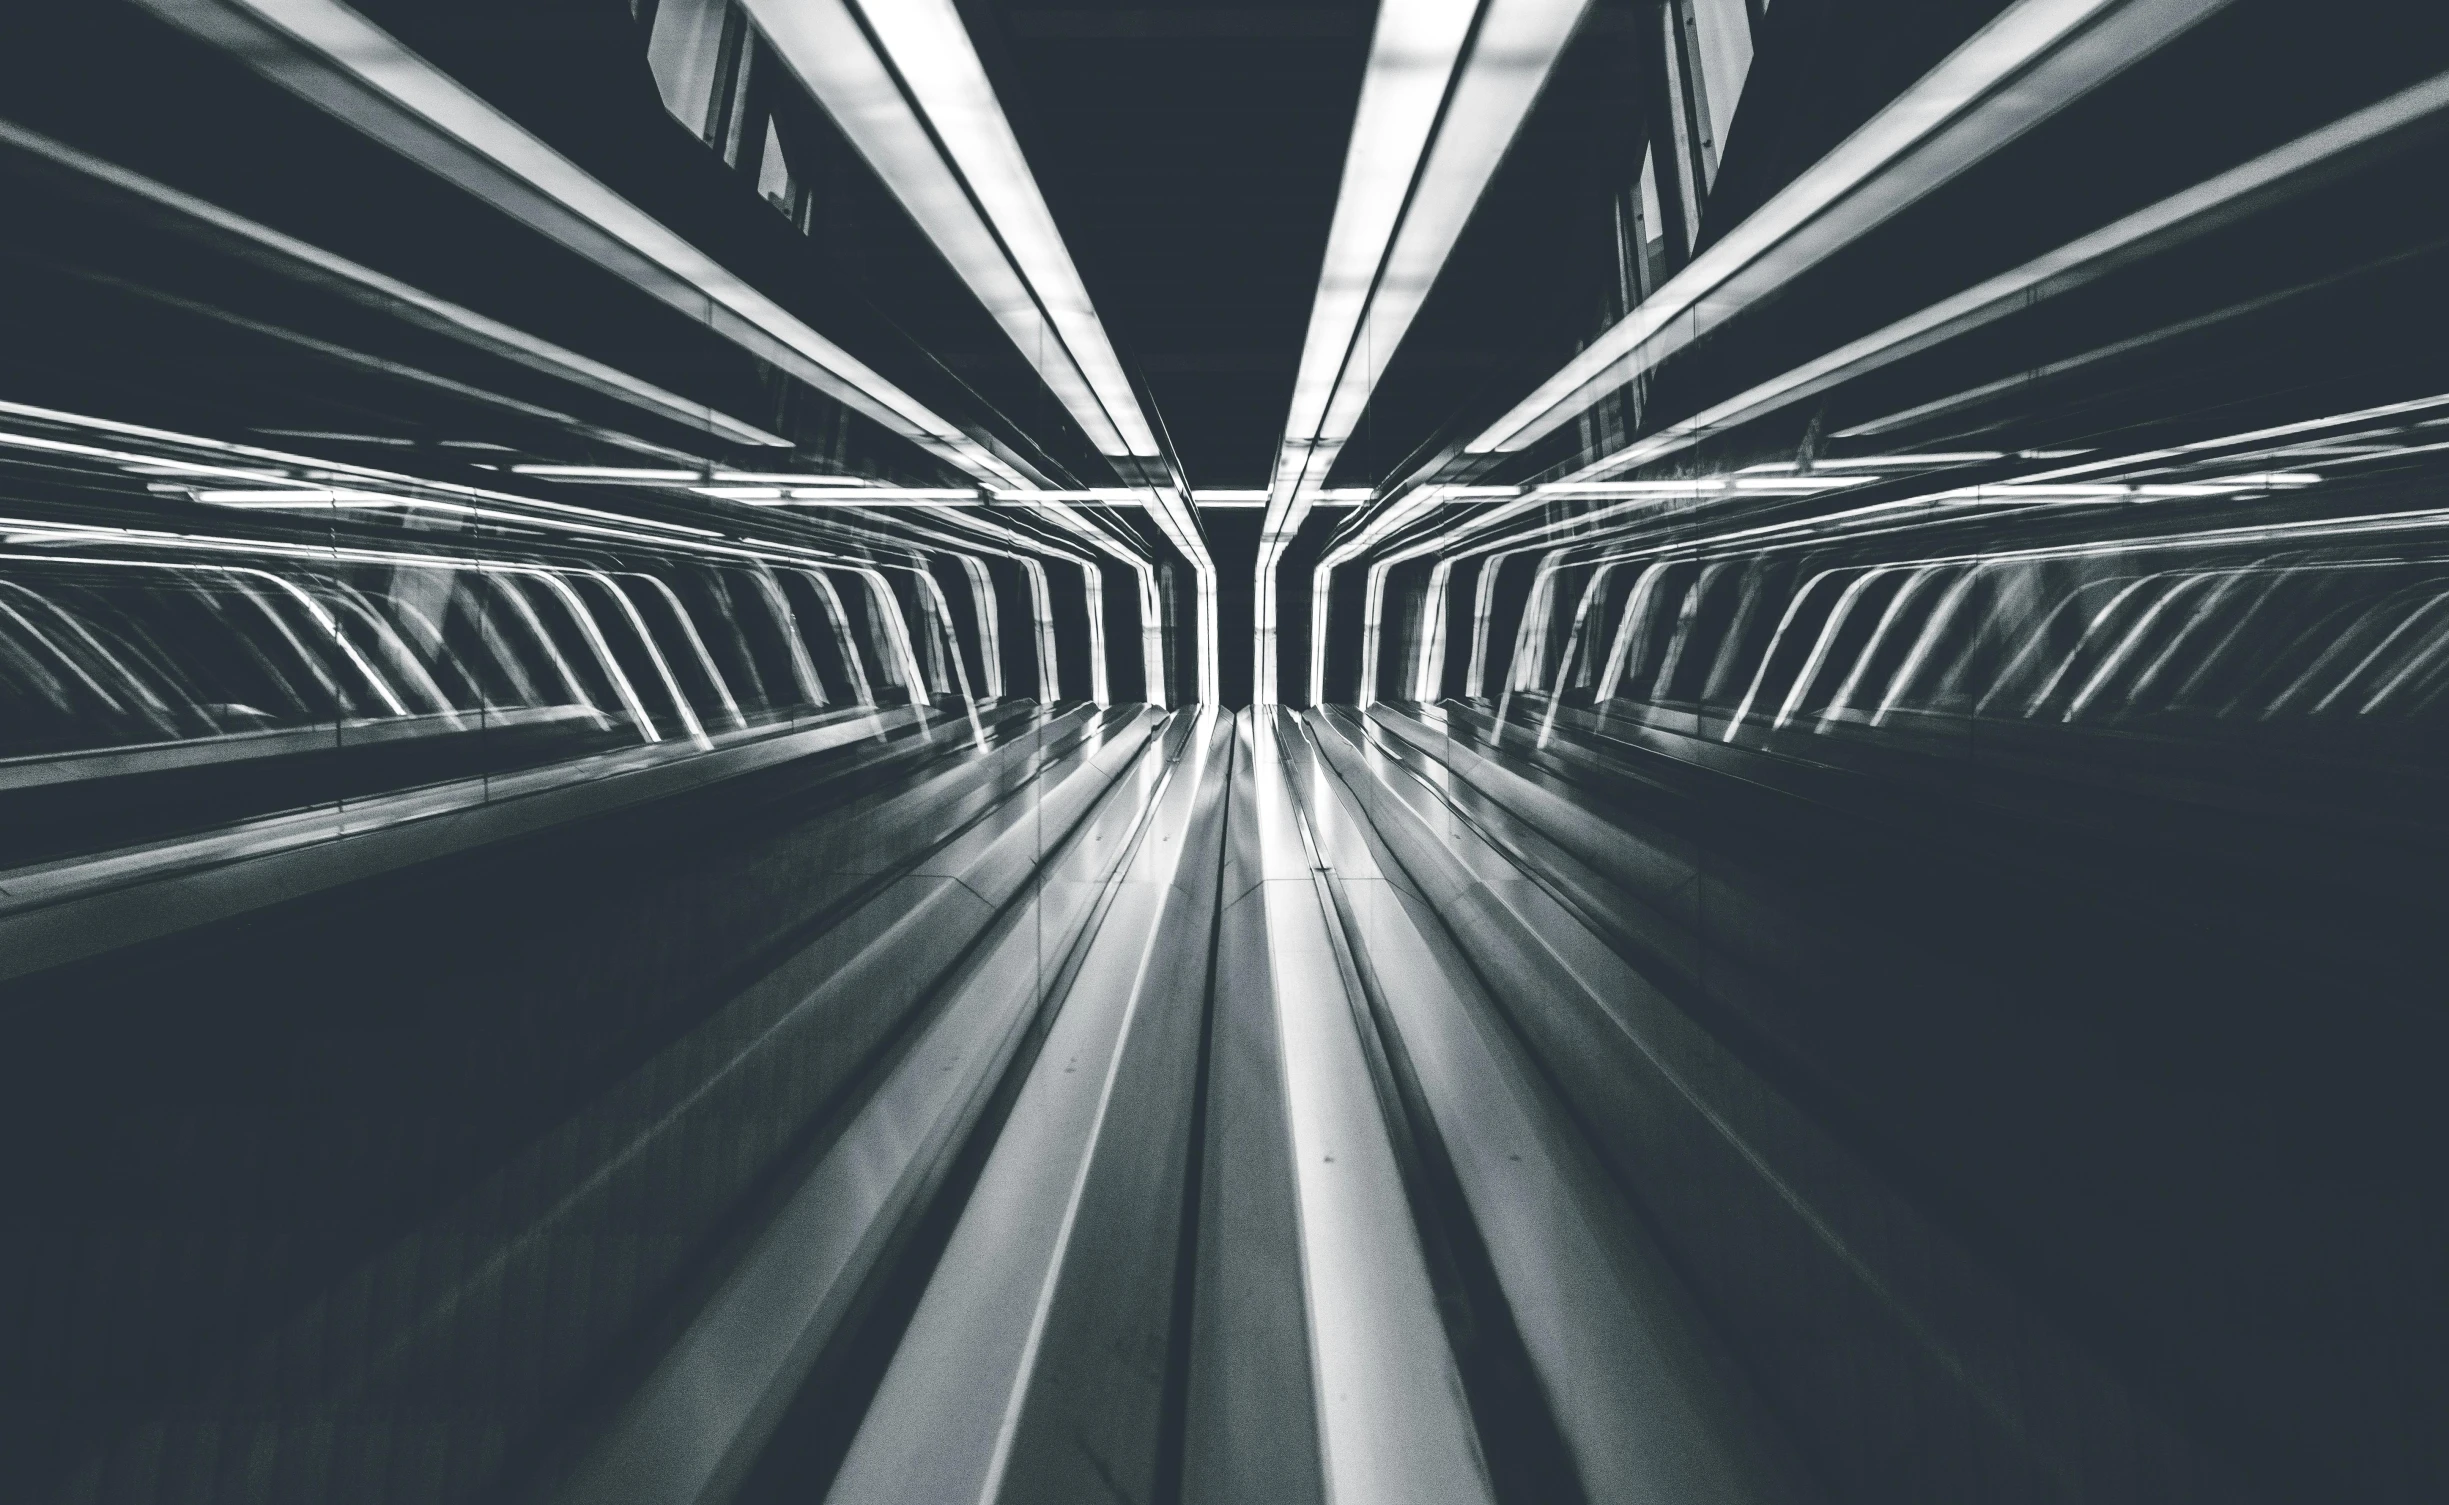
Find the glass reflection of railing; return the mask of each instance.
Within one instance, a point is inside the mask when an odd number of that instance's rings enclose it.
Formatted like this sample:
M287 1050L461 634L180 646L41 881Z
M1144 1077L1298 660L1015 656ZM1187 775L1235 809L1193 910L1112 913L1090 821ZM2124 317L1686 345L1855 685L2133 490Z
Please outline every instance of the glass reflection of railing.
M2336 486L2316 472L2243 470L2165 475L2144 488L2112 476L2073 487L1992 486L1863 503L1818 520L1690 524L1674 541L1548 549L1496 693L1542 708L1577 702L1718 741L1791 744L1798 737L1949 752L2098 760L2106 741L2229 769L2388 764L2421 776L2440 766L2449 720L2449 512L2435 505L2437 445L2430 425L2360 445L2350 457L2369 464Z
M2174 540L2169 546L2085 546L2015 555L1926 558L1802 568L1772 559L1732 568L1691 567L1652 590L1628 622L1616 696L1721 708L1730 738L1748 725L1825 731L1976 719L2178 727L2365 717L2412 722L2441 712L2449 682L2449 552L2362 557L2297 550L2258 557Z
M919 634L878 563L783 544L747 545L707 528L495 493L12 404L0 411L0 867L256 815L546 765L635 745L683 756L846 708L920 705L954 691L949 624L923 595Z

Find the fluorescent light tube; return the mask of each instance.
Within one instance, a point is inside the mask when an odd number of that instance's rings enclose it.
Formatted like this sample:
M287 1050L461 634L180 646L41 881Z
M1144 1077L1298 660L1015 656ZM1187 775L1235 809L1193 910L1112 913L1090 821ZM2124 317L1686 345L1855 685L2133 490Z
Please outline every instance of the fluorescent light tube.
M688 482L703 479L704 471L690 470L603 466L542 464L514 464L509 469L514 474L561 480L621 480L651 482Z
M1472 453L1520 450L1538 441L1630 379L1781 288L2222 7L2228 0L2023 0L1998 16L1857 131L1664 284L1466 447Z
M747 349L970 472L1003 483L1021 479L990 452L762 293L338 0L142 0L157 13L228 50L299 95Z
M1261 704L1276 702L1276 576L1282 553L1328 475L1489 180L1586 8L1585 0L1384 0L1380 10L1285 431L1259 559L1256 687Z
M742 0L768 41L835 119L1104 455L1156 456L1159 450L957 14L944 0L910 0L853 11L844 0ZM885 55L871 46L860 19L870 26Z

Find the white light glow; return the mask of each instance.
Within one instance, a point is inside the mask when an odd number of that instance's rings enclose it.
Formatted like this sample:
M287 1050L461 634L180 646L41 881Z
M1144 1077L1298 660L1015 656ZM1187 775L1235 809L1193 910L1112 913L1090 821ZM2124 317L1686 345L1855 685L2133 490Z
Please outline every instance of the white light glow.
M235 239L318 280L325 280L414 324L672 421L744 444L789 448L790 441L646 382L630 374L487 317L137 174L0 120L0 141Z
M2021 0L1993 20L1846 140L1670 279L1466 447L1469 452L1514 451L1536 442L1639 373L1732 318L1989 156L2225 4L2219 0Z
M1792 491L1812 492L1876 482L1884 478L1877 475L1856 475L1836 476L1796 475L1779 477L1761 476L1743 476L1734 478L1731 483L1735 489L1743 491L1776 492Z
M1366 295L1367 300L1312 435L1307 475L1319 478L1356 428L1373 389L1407 332L1484 190L1581 17L1588 0L1488 0L1452 87L1415 182L1398 182L1411 194ZM1299 437L1306 418L1298 385L1287 439ZM1365 116L1356 118L1356 139L1363 126ZM1410 162L1403 163L1403 178L1410 179ZM1408 8L1437 11L1432 3Z
M842 0L745 0L745 7L780 56L814 93L1053 390L1102 454L1153 457L1160 452L959 17L949 0L907 0L853 9ZM884 55L870 45L860 21L865 19Z
M1720 477L1701 477L1684 480L1581 482L1555 482L1535 488L1531 496L1596 497L1662 495L1689 495L1725 489L1727 481Z
M553 479L632 480L646 482L688 482L703 479L703 471L627 467L539 464L515 464L509 468L513 474Z
M1815 358L1582 467L1576 478L1589 479L1648 463L1947 341L2029 309L2037 296L2064 294L2128 264L2231 222L2239 204L2263 201L2315 182L2333 161L2410 132L2449 108L2449 76L2440 76L2401 91Z
M1922 466L1962 464L1996 461L2009 458L2005 451L1962 451L1903 455L1816 459L1813 463L1813 470L1899 468Z
M1100 454L1156 459L1162 451L1090 299L952 0L742 0L761 32L820 102L1029 361ZM1184 498L1160 490L1148 494L1151 516L1197 574L1200 697L1216 698L1213 563ZM1007 474L1000 483L1020 489L1022 477Z
M719 469L713 472L713 479L724 482L757 483L774 483L807 486L859 487L870 484L865 478L828 473L750 472Z
M255 480L258 485L208 487L153 481L146 490L236 509L400 508L434 510L584 538L637 543L707 559L746 561L804 572L829 598L833 590L816 566L842 567L846 561L817 548L765 539L728 540L713 530L418 478L111 420L0 401L0 412L130 440L266 461L301 470L311 484L287 480L282 471L202 464L168 455L0 430L0 444L131 472ZM587 610L560 577L567 569L291 539L227 539L154 529L83 524L49 525L0 518L0 536L17 545L132 545L310 561L424 565L529 575L561 594L651 740L655 734ZM643 643L690 737L704 734L632 603L599 571L577 571L605 584ZM1095 604L1099 586L1089 574L1091 683L1103 695L1105 642ZM329 483L357 479L446 493L465 502ZM92 560L148 568L185 568L165 561ZM1041 674L1051 668L1053 653L1041 635ZM1020 560L1036 585L1043 571L1035 560ZM1048 632L1042 589L1036 591L1041 628ZM830 489L809 488L821 497L840 495ZM74 562L55 554L42 556L50 562ZM891 614L900 610L888 599L880 603ZM285 591L294 587L267 575Z
M271 78L403 154L847 405L980 477L1006 483L1020 478L985 448L719 263L338 0L145 0L163 16L228 48Z
M989 493L996 501L1023 504L1040 504L1050 502L1080 502L1117 506L1142 506L1148 504L1147 488L1105 488L1018 490L999 490Z
M723 500L768 505L813 503L843 507L863 507L889 503L979 503L979 492L968 488L865 487L856 489L824 487L769 487L720 485L690 487L691 492Z
M259 490L198 490L189 494L197 503L243 510L308 510L313 511L358 510L420 511L501 521L520 520L501 510L433 499L342 488L295 488ZM578 527L570 531L605 532L609 530Z
M1833 470L1911 468L1993 461L2009 458L2004 451L1967 451L1920 454L1814 459L1807 473L1799 461L1766 462L1743 467L1736 473L1742 475L1771 473L1784 474L1807 474Z
M1278 469L1278 491L1298 491L1318 466L1310 452L1320 439L1330 401L1346 369L1421 162L1429 151L1438 116L1477 9L1476 0L1389 0L1379 11L1285 429L1285 469Z
M1121 432L1121 453L1153 459L1159 449L952 0L893 0L861 6L865 17L1015 261L1113 426Z
M1277 572L1284 549L1316 501L1333 499L1368 500L1373 490L1342 499L1318 488L1358 424L1370 396L1586 6L1585 0L1388 0L1380 8L1279 456L1259 557L1256 687L1260 704L1278 702L1276 655Z

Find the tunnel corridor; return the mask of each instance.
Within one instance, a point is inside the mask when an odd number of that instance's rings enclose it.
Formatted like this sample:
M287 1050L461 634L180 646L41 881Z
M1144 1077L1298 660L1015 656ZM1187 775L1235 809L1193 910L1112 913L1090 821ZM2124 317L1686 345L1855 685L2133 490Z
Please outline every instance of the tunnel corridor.
M2449 382L2449 11L2233 0L94 0L0 12L0 1502L106 1505L2436 1505L2449 1491Z

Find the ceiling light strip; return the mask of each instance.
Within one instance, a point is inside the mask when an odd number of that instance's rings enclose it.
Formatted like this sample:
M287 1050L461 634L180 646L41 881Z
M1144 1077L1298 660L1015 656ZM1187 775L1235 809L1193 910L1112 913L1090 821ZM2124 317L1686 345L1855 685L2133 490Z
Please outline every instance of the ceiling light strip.
M1287 451L1277 475L1278 490L1291 490L1308 470L1306 446L1319 432L1339 377L1349 360L1432 139L1479 8L1478 0L1386 0L1377 17L1287 421Z
M2225 225L2300 191L2367 153L2384 149L2449 107L2449 73L2387 98L1803 364L1593 463L1567 479L1583 481L1648 462L2018 312Z
M1023 480L991 452L473 93L337 0L142 0L163 17L232 51L282 85L651 295L707 323L715 332L963 469L1003 485Z
M1254 693L1257 704L1278 704L1279 561L1309 513L1313 447L1339 375L1362 326L1370 296L1394 236L1478 8L1477 0L1383 0L1376 20L1317 289L1305 337L1261 538L1257 564Z
M768 42L814 94L1053 391L1101 454L1155 457L1159 448L956 12L940 0L855 8L844 0L742 0Z
M1382 265L1364 311L1365 334L1347 349L1314 434L1312 482L1325 481L1319 459L1330 460L1354 431L1376 383L1410 327L1458 237L1587 8L1588 0L1493 0L1487 5Z
M2369 154L2389 149L2449 106L2449 73L2387 98L1848 344L1618 450L1520 498L1464 519L1441 538L1407 546L1404 558L1500 527L1549 501L1571 495L1560 488L1592 482L1656 460L2011 314L2274 203ZM1654 485L1682 490L1687 482L1611 483L1616 486ZM2051 476L2096 470L2100 461Z
M1303 521L1484 190L1586 9L1584 0L1386 0L1377 22L1262 535L1258 588L1257 690L1262 704L1277 701L1277 573L1284 550Z
M1679 272L1465 448L1472 453L1520 450L1550 433L1644 370L1726 322L1991 155L2225 5L2228 0L2023 0L2000 15L1841 144Z
M952 0L892 0L888 3L860 3L861 12L1001 240L1123 441L1122 454L1153 459L1162 453Z
M794 565L846 564L852 561L808 546L754 538L729 539L706 529L414 477L114 420L0 401L0 412L70 428L303 468L322 482L349 475L391 483L385 492L309 483L270 469L245 469L0 431L0 443L117 464L129 472L224 477L281 485L194 491L196 501L238 509L365 506L437 509L481 518L511 520L581 537L616 539L696 556ZM1092 699L1107 705L1107 663L1100 578L1096 562L1057 545L999 526L973 511L932 513L932 518L980 530L996 539L1082 568L1087 604ZM1043 562L1012 552L1029 582L1038 630L1041 700L1054 697L1055 646ZM184 536L157 530L71 525L45 531L62 539L158 542ZM542 480L568 479L575 473L610 471L622 480L661 474L617 467L539 466L521 468ZM412 487L511 506L515 511L401 494ZM1143 573L1142 591L1153 591L1153 572L1107 543L1117 558ZM18 532L12 541L29 543L36 535Z

